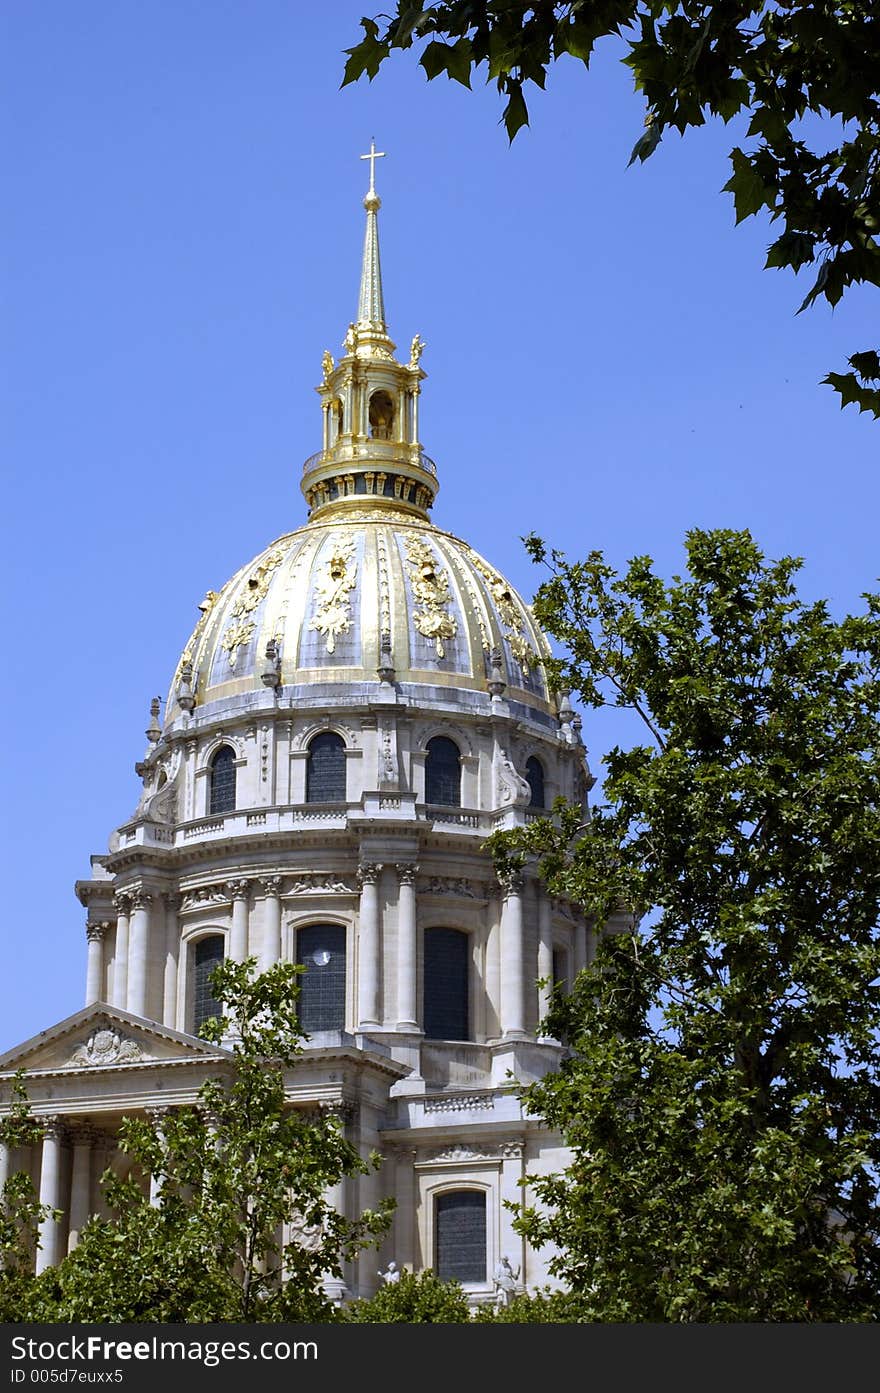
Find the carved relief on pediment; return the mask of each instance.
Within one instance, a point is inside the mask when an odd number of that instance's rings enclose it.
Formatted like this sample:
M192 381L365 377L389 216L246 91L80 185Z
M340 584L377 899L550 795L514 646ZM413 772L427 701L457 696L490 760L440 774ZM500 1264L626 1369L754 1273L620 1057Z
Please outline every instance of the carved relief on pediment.
M100 1027L92 1032L88 1039L75 1047L67 1062L67 1066L72 1068L97 1067L143 1061L146 1057L141 1047L135 1040L121 1035L110 1027Z

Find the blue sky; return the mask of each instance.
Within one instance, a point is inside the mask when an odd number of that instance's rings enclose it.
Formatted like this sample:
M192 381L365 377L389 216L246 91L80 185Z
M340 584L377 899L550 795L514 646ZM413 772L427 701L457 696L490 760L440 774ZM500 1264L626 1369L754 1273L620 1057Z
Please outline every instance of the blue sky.
M164 693L202 597L275 537L305 520L298 482L301 462L321 444L317 384L323 348L336 352L356 306L369 137L388 155L376 165L386 306L392 334L404 349L417 330L427 342L420 432L441 476L435 520L485 553L529 597L539 579L518 538L532 529L572 556L600 547L615 565L647 551L666 575L681 567L683 533L692 526L749 527L769 555L804 555L803 590L843 611L877 583L880 428L817 383L876 340L876 291L794 317L809 280L761 270L770 227L756 219L735 229L725 155L744 133L718 124L664 143L646 166L625 167L644 115L615 40L600 49L590 73L566 59L532 103L532 124L509 148L494 89L426 81L411 54L396 57L374 81L339 90L346 48L357 41L364 0L319 6L287 0L7 1L0 15L0 87L5 144L2 189L2 410L5 468L4 549L7 565L4 797L4 977L0 985L0 1049L24 1039L80 1008L85 980L85 917L72 888L135 805L150 697ZM595 769L619 726L592 714L583 727Z

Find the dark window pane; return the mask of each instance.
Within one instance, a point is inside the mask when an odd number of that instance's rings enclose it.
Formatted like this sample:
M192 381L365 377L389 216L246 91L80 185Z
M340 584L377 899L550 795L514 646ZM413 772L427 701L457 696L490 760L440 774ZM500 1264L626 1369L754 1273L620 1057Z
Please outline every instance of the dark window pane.
M310 743L307 769L306 798L307 802L344 802L346 795L346 761L344 740L334 732L316 736Z
M484 1192L468 1190L443 1193L436 1198L436 1269L439 1279L465 1282L486 1282L486 1200Z
M216 935L202 939L195 945L194 962L194 1029L197 1033L201 1025L208 1019L222 1015L221 1006L213 995L209 982L210 972L224 960L224 940L222 936Z
M453 741L445 737L436 737L428 741L425 769L426 773L426 803L433 804L460 806L460 751Z
M543 768L537 758L530 757L526 765L526 778L531 791L530 806L543 809L545 805L544 776Z
M469 935L458 930L437 928L426 931L424 955L424 1028L426 1036L433 1039L464 1040L470 1038L468 1020Z
M298 1014L301 1025L308 1033L344 1029L345 1019L346 934L344 927L332 925L318 925L300 929L297 935L297 963L304 965L306 970L300 977L300 994L298 1004Z
M210 787L210 814L216 814L234 810L236 802L236 771L234 762L235 756L231 747L223 746L215 755L211 764Z

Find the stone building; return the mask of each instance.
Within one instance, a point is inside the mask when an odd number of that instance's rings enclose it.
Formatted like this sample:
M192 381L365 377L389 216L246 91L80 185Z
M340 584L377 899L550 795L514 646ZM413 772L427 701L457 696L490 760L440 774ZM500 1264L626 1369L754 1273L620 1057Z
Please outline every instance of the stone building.
M113 1137L121 1117L191 1102L223 1052L197 1038L199 1024L214 1011L207 975L223 956L304 964L300 1014L310 1040L289 1084L290 1104L338 1107L361 1154L377 1149L386 1159L377 1174L344 1182L333 1201L353 1214L388 1192L398 1199L394 1226L382 1249L352 1267L338 1296L370 1294L383 1261L458 1277L476 1302L491 1297L495 1263L506 1256L529 1289L547 1280L546 1253L526 1250L502 1201L519 1199L525 1172L557 1170L565 1159L558 1140L524 1113L509 1080L532 1081L559 1063L560 1045L537 1034L548 991L537 980L570 979L590 955L590 932L566 905L551 901L529 872L498 882L483 844L488 833L538 817L557 794L584 801L591 783L577 718L548 691L541 662L548 649L524 601L488 561L430 520L439 478L419 439L422 340L398 358L385 325L372 159L358 309L337 362L325 351L321 384L322 446L302 468L307 522L271 544L199 605L199 620L172 677L162 724L154 701L138 806L75 889L88 914L85 1008L0 1058L4 1098L11 1072L23 1067L33 1108L48 1126L39 1154L2 1160L28 1166L43 1200L63 1211L60 1223L46 1223L37 1262L52 1265L73 1245L88 1214L100 1209L99 1176L122 1159Z

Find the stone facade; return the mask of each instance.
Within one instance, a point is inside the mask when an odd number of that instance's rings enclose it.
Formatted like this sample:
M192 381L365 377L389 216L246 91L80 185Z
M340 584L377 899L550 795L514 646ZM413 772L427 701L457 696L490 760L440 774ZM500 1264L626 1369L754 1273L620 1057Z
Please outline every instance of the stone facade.
M291 1104L341 1107L348 1135L364 1156L376 1149L386 1158L378 1173L343 1184L335 1202L353 1213L388 1193L398 1198L394 1226L384 1245L348 1270L339 1297L371 1294L387 1261L418 1270L437 1265L441 1198L468 1190L485 1200L485 1262L465 1284L474 1302L491 1298L494 1266L505 1255L529 1289L547 1281L547 1253L527 1251L503 1202L522 1198L521 1177L565 1164L559 1141L523 1112L510 1078L526 1083L558 1065L562 1046L537 1034L549 990L538 979L571 978L592 954L592 930L564 904L551 901L530 871L499 882L483 847L487 834L540 816L558 794L585 803L591 781L576 717L546 689L541 660L548 650L526 604L486 561L429 520L438 477L417 439L422 341L415 337L408 362L398 362L385 327L378 254L378 196L370 188L359 319L349 328L339 364L325 352L322 383L323 447L305 466L302 488L310 513L305 526L275 542L200 606L200 619L172 679L163 725L153 704L138 806L75 889L88 917L85 1009L0 1058L0 1082L23 1067L34 1110L50 1123L39 1155L0 1158L29 1168L43 1200L62 1210L61 1222L47 1224L37 1262L48 1266L74 1245L88 1213L100 1211L99 1175L125 1162L114 1141L121 1117L186 1104L227 1053L197 1038L199 946L211 941L229 958L298 961L307 929L333 930L344 948L338 1022L313 1034L287 1085ZM459 1039L426 1028L437 983L425 946L439 929L444 949L461 948ZM333 796L319 796L317 739L332 735ZM435 781L432 761L451 757L445 783Z

